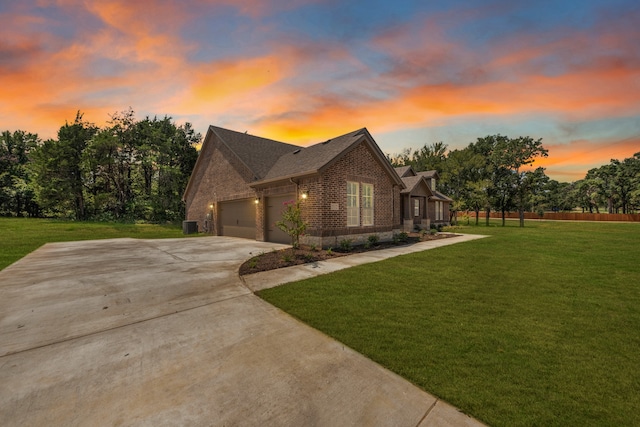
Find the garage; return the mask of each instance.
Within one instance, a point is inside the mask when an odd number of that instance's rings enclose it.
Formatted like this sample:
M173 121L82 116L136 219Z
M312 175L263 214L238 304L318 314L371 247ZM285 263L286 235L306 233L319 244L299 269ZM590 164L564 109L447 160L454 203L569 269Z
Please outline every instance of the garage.
M285 207L284 203L295 200L295 194L288 194L272 197L265 198L266 210L266 219L265 217L266 227L265 240L270 242L287 244L291 244L291 237L287 234L275 226L275 222L281 220L283 211Z
M241 200L229 201L219 203L218 218L220 229L220 234L224 236L238 237L252 239L256 239L256 209L253 199L245 199Z

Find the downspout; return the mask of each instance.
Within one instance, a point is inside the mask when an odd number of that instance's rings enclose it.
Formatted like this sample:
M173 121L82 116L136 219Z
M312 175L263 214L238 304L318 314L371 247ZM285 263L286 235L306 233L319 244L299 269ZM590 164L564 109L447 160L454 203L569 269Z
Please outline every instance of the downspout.
M290 182L295 185L296 189L296 191L295 189L296 194L295 198L296 202L299 196L298 192L299 190L299 186L298 182L295 181L291 178L289 178Z

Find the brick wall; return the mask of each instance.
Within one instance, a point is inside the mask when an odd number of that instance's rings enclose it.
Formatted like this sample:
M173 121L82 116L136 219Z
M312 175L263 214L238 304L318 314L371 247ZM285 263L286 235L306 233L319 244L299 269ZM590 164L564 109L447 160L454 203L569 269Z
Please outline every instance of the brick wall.
M321 176L302 180L299 182L300 191L308 190L309 194L308 199L304 201L304 219L309 224L307 234L313 236L329 236L379 233L392 230L399 221L399 191L391 180L382 166L365 143L361 143L328 168ZM346 193L347 181L374 184L374 226L347 227L346 204ZM362 185L359 186L361 196L362 192Z
M207 214L212 214L213 224L209 225L209 232L217 235L217 221L215 221L218 203L222 201L256 197L256 192L247 185L252 181L253 175L224 144L220 142L214 134L209 134L199 155L198 167L191 178L192 182L188 192L185 196L186 208L186 220L197 220L199 230L204 230Z

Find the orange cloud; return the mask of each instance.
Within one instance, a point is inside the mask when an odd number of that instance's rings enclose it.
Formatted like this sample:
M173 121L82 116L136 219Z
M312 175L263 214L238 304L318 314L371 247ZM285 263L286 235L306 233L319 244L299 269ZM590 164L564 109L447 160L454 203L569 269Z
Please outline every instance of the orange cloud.
M620 140L575 140L565 144L543 144L549 151L549 156L545 158L540 158L535 161L534 166L545 167L547 175L557 180L564 181L576 181L584 178L588 170L607 164L613 159L621 160L631 157L640 150L640 135Z

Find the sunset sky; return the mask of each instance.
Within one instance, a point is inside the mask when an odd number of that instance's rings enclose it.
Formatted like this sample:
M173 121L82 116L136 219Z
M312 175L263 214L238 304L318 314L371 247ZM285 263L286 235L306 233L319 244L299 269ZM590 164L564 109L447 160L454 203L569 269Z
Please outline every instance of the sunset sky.
M0 0L0 130L26 130L48 139L80 109L86 120L103 126L111 113L133 108L137 117L170 115L179 124L190 121L203 135L210 124L304 146L366 126L385 153L391 154L443 140L451 149L463 148L478 137L494 134L542 138L550 157L539 163L553 180L574 181L583 178L588 169L640 152L640 4L637 0L465 1L211 0Z

